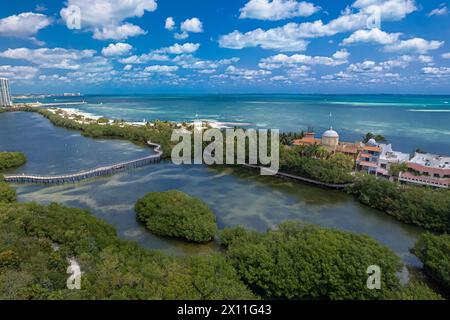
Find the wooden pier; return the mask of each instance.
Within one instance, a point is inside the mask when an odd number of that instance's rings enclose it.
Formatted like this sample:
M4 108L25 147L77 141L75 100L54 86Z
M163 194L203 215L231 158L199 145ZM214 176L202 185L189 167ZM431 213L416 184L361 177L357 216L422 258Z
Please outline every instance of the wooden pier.
M286 179L288 179L307 183L315 185L324 188L340 190L344 189L350 185L350 183L344 184L339 184L327 183L307 178L295 175L282 172L273 172L273 176L280 177ZM254 170L265 170L269 171L269 169L256 165L244 164L240 165L245 168L248 168Z
M4 178L5 182L18 183L53 184L73 183L88 179L104 176L112 175L118 172L151 164L160 162L162 153L160 145L148 141L147 145L154 148L155 153L146 157L102 167L65 175L52 176L30 175L25 174L19 175L5 175Z

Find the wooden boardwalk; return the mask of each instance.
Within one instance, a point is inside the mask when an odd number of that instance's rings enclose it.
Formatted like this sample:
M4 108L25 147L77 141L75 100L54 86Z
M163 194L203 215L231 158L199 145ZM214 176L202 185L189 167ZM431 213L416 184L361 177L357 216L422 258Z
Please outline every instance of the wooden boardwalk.
M115 174L115 173L129 169L140 167L155 163L160 162L162 153L160 145L148 141L147 145L154 148L155 153L146 157L102 167L65 175L52 176L30 175L25 174L19 175L5 175L4 178L5 182L20 183L55 184L73 183L88 179Z
M282 172L274 172L274 176L277 176L282 178L294 180L316 185L325 188L341 190L345 188L350 185L350 183L346 184L337 184L321 182L316 180L311 179L295 175ZM246 168L257 170L265 170L269 171L269 169L260 166L247 164L243 164L242 166Z

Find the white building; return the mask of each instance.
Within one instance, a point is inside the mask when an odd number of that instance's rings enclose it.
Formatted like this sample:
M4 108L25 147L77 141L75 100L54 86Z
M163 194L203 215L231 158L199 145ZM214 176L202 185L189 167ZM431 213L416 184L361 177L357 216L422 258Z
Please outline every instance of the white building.
M337 146L339 145L339 134L334 130L333 130L331 126L330 129L326 131L322 134L321 142L323 146L324 146L332 151L335 151Z
M426 153L420 153L416 152L414 157L408 162L408 172L401 173L399 180L405 182L436 187L443 188L449 188L450 184L450 157Z
M381 150L380 155L378 159L378 163L377 174L388 176L390 168L392 164L399 164L408 162L410 158L410 154L394 151L391 144L380 144Z
M9 82L8 79L2 78L0 78L0 107L7 107L12 106L12 102L10 94Z

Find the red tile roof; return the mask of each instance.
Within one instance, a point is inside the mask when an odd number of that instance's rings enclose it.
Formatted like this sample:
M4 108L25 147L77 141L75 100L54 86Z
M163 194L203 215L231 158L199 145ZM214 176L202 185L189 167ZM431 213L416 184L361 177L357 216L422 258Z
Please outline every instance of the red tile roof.
M408 167L416 171L426 172L434 174L446 175L450 175L450 169L438 168L434 167L424 166L419 164L413 163L408 163Z
M377 163L373 162L365 161L360 161L358 164L361 166L376 168L378 166Z
M313 144L321 144L321 139L318 139L310 137L303 137L305 138L293 140L293 144L296 145Z
M365 146L364 145L363 150L372 151L381 152L381 148L380 147L372 146Z
M374 155L367 153L361 153L360 156L362 158L370 158Z

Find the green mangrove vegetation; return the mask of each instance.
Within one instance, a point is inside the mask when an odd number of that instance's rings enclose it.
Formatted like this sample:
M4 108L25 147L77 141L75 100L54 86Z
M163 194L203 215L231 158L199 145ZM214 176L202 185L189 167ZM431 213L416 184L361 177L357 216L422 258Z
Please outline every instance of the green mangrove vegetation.
M405 286L401 286L399 290L389 292L386 297L387 300L445 300L442 296L431 289L428 285L421 281L415 280L410 280Z
M239 279L235 270L225 257L219 254L195 257L172 257L160 252L147 250L133 243L120 240L112 227L83 210L65 207L55 204L44 206L36 204L14 204L0 204L0 299L252 299L257 298ZM82 274L80 290L70 290L66 288L68 261L69 257L75 259L80 266Z
M105 117L102 117L98 119L97 122L98 123L100 124L104 124L109 123L109 119Z
M347 192L357 197L361 203L386 212L402 222L414 224L423 228L440 232L450 231L450 191L400 185L390 181L366 175L355 177L352 173L355 163L352 157L341 154L331 154L321 146L289 146L289 141L302 136L302 133L288 133L280 135L281 140L287 143L280 146L280 171L326 183L339 184L352 184L347 188ZM77 121L63 116L61 111L52 112L46 109L24 107L16 110L37 112L50 120L54 125L81 131L84 136L95 138L112 138L123 139L141 144L149 140L160 144L164 153L163 158L169 159L173 146L178 143L170 140L172 131L175 127L174 123L159 121L143 126L133 126L127 125L122 121L116 121L112 124L84 123L82 116L77 116ZM364 140L372 138L385 141L385 138L375 134L367 133ZM392 174L396 175L400 171L404 170L404 166L392 166ZM203 142L204 149L209 143ZM248 152L244 155L248 161ZM247 148L249 139L245 140Z
M0 152L0 172L9 169L19 167L26 163L27 160L24 154L20 152ZM9 184L5 182L2 174L0 174L0 203L10 203L16 201L17 196L15 190Z
M291 299L314 298L337 299L384 299L390 291L399 290L399 281L395 273L401 270L400 259L391 251L368 236L317 227L296 222L284 222L276 229L261 233L246 230L240 227L226 229L221 232L222 243L226 249L226 255L231 260L239 275L250 287L262 292L265 296ZM366 286L367 268L372 265L378 265L382 271L382 286L380 290L368 290Z
M82 123L81 118L76 120L64 117L60 111L52 112L48 110L40 108L20 108L21 111L37 112L47 118L54 125L70 129L82 131L83 136L94 138L114 138L128 140L133 142L142 144L149 140L160 144L163 152L163 158L170 159L172 148L179 142L171 142L171 136L176 124L166 121L155 121L152 125L148 124L144 126L136 126L124 125L123 122L116 121L112 124L100 123ZM311 151L298 146L288 149L281 145L280 154L281 171L328 183L344 184L352 181L352 177L350 173L354 165L350 157L344 156L339 154L331 155L324 149L317 146L310 146ZM281 134L281 138L287 141L296 138L301 137L302 133L292 133L285 135ZM245 140L246 146L245 150L249 151L248 144L248 139ZM204 141L203 149L209 144ZM248 152L244 155L248 161ZM224 149L226 149L226 142L224 139ZM270 147L270 139L268 143Z
M403 222L416 225L426 229L441 232L450 232L450 190L437 190L428 188L405 185L394 183L384 179L379 179L370 175L360 175L353 184L347 188L347 192L357 197L360 202L374 208L378 209L391 215Z
M423 263L425 273L429 275L448 290L450 290L450 234L436 235L429 233L424 233L412 249L411 252L417 256Z
M0 203L11 203L15 201L17 197L15 189L11 188L9 184L4 181L4 177L0 174Z
M225 253L220 253L189 257L171 256L158 251L145 249L134 243L119 239L114 228L86 211L54 204L18 203L11 201L0 201L0 299L248 299L271 298L374 299L438 299L442 298L423 283L410 282L406 287L400 286L396 273L401 270L400 259L392 252L368 236L303 224L299 222L286 222L265 233L249 231L241 227L226 229L221 232L221 242L225 249ZM135 205L146 212L149 208L163 218L157 222L163 230L173 231L175 227L194 232L195 236L203 235L204 228L198 233L198 226L207 225L210 237L217 231L212 214L202 202L176 191L150 193ZM71 258L79 264L82 274L80 290L67 290L67 270ZM382 271L382 290L368 290L366 286L367 268L371 265L379 265ZM447 260L438 272L448 278L448 238L445 246L440 245L428 246L426 251L433 252L433 260ZM197 220L198 224L177 225L178 221L192 214L203 218ZM180 212L190 212L180 218ZM202 209L206 216L197 215Z
M52 112L46 109L25 107L15 109L19 111L36 112L47 118L53 125L69 129L81 131L83 136L94 138L107 138L127 140L139 144L143 144L150 140L151 141L160 144L163 152L162 158L170 158L172 148L173 144L170 140L175 124L164 121L155 121L152 125L148 124L144 126L136 126L126 125L120 122L116 122L112 124L98 123L83 123L81 118L76 120L67 118L61 115L61 112Z
M149 193L137 201L135 208L138 220L144 223L149 230L158 235L182 238L190 241L199 242L206 242L213 239L217 231L216 219L214 214L203 201L176 190L170 190L165 192L153 192Z
M25 164L27 160L25 155L23 153L19 152L0 152L0 171L1 171L13 168L19 167Z
M323 148L316 146L296 146L288 148L281 148L280 153L280 171L283 172L300 176L326 183L343 184L351 183L353 180L351 173L354 165L354 161L351 157L338 153L331 155Z

